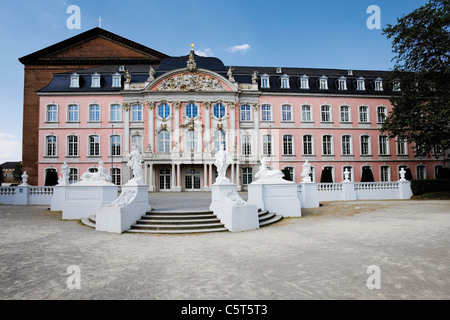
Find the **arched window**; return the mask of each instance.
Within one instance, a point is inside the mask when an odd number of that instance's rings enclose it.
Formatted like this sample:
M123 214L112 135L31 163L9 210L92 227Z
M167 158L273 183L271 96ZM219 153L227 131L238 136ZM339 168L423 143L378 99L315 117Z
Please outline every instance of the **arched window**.
M89 156L99 156L100 154L100 139L98 135L92 135L90 136L89 137Z
M158 115L162 118L166 118L170 116L170 108L168 104L161 104L158 108Z
M196 152L197 150L197 136L195 131L193 130L189 130L188 132L187 130L186 144L187 148L185 149L189 152Z
M131 121L143 121L143 109L142 105L133 105L132 108L132 116Z
M166 130L163 130L159 133L158 138L158 152L163 153L168 153L171 151L170 148L170 132Z
M218 130L215 134L214 138L215 146L214 150L217 152L223 149L224 150L226 150L226 137L225 133L221 130Z
M294 154L293 149L293 135L287 134L283 136L283 155L292 155Z
M46 137L46 156L53 157L57 156L57 141L56 136L51 135Z
M197 117L198 113L198 108L194 103L190 103L190 104L186 106L186 116L191 119Z
M67 137L67 155L70 156L78 156L78 136L74 135L71 135Z
M219 103L219 104L214 105L213 111L213 115L217 118L220 119L224 117L225 115L225 106L223 104Z

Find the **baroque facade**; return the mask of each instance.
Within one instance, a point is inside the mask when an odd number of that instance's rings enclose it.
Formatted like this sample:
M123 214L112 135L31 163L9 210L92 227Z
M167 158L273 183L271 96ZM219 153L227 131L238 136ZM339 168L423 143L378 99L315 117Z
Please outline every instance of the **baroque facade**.
M160 63L133 65L112 64L55 74L49 84L37 92L39 98L38 185L53 184L64 160L69 164L71 182L77 181L86 170L95 171L100 160L109 169L115 183L123 184L133 177L125 162L132 144L136 144L143 155L144 180L150 191L209 191L216 178L215 153L224 148L231 154L233 160L227 176L242 189L252 182L263 158L270 167L284 170L286 178L301 183L302 166L306 160L312 165L311 181L343 181L345 169L350 172L350 180L396 181L402 167L408 170L414 179L434 178L439 167L443 167L444 162L433 158L416 158L413 145L387 137L378 130L392 108L388 97L400 90L398 83L389 83L387 71L253 67L229 67L217 58L196 56L192 47L187 56L163 58Z

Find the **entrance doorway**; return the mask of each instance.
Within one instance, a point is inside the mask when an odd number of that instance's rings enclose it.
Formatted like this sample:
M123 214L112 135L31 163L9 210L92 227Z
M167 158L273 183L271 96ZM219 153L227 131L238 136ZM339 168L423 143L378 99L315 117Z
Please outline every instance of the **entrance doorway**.
M199 170L193 169L189 169L185 171L184 178L184 185L185 191L200 191L201 189L201 173Z
M171 173L170 169L164 168L159 170L159 187L160 191L166 191L171 189Z

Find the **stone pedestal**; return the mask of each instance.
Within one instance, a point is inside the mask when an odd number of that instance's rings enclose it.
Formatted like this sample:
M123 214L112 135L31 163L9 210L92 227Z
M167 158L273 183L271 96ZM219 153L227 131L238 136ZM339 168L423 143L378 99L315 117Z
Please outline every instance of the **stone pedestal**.
M50 210L53 211L63 211L64 203L65 203L66 189L67 186L63 186L57 185L53 187L53 195L51 201L51 205Z
M87 218L92 215L95 215L100 207L113 201L117 198L118 192L118 187L111 183L112 184L98 185L81 185L73 184L65 188L65 200L62 209L63 212L62 219L69 219L67 220Z
M123 185L121 195L113 201L99 208L96 217L96 230L117 233L121 233L127 230L139 219L152 209L148 201L148 185Z
M411 182L406 180L405 181L401 180L399 182L399 198L402 199L410 199L413 194L411 188Z
M256 206L247 204L237 193L237 185L225 182L220 184L214 184L211 186L212 196L212 200L210 208L230 232L235 232L251 230L259 228L258 210Z
M314 208L319 207L319 198L318 196L317 185L314 183L303 182L300 184L301 188L301 206L304 208Z

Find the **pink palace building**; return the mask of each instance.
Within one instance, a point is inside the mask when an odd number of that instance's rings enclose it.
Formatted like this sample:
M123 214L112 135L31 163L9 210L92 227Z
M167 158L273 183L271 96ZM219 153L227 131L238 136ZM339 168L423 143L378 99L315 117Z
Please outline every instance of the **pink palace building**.
M233 161L227 176L243 191L254 179L263 157L271 167L284 170L286 179L301 182L302 165L307 161L312 165L312 182L342 182L344 169L349 169L351 181L395 181L399 179L399 170L404 166L410 179L434 178L445 162L431 158L416 158L415 146L396 139L390 139L378 130L392 108L388 98L400 90L399 83L388 82L389 75L387 71L225 66L220 59L195 55L193 48L187 56L164 58L159 65L106 65L73 72L55 74L49 85L39 91L39 185L55 185L62 164L66 161L70 168L70 182L77 182L85 171L96 171L101 160L110 172L114 182L120 186L132 178L126 159L132 144L136 144L143 155L145 180L150 192L163 191L208 191L215 180L214 154L223 147L232 155Z

